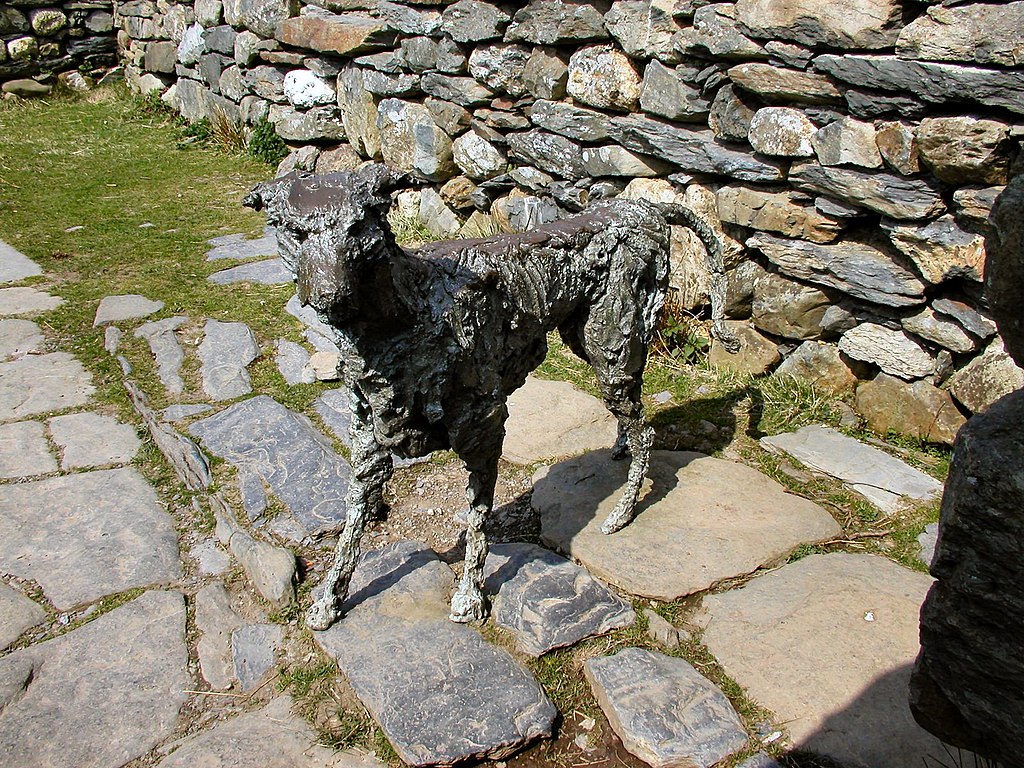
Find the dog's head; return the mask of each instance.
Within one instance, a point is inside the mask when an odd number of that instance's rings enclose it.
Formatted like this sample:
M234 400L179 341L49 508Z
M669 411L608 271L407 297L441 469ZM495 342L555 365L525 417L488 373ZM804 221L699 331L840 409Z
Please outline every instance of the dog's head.
M276 227L281 255L295 276L300 301L336 318L347 316L357 309L359 298L354 289L358 273L368 265L386 256L395 243L387 218L392 191L418 184L414 178L380 164L369 164L358 170L321 175L293 172L256 186L243 200L243 204L256 210L266 210L267 222Z

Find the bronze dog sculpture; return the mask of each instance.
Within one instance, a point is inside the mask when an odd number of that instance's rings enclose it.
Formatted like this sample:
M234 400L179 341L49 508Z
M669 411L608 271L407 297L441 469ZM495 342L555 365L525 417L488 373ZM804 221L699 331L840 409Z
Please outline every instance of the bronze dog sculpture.
M509 396L546 357L548 332L557 329L568 346L594 369L604 401L620 425L614 455L632 457L623 495L601 528L609 534L630 523L649 460L654 431L644 423L641 401L642 373L668 287L669 222L687 225L702 239L712 256L714 333L731 349L737 344L724 330L722 308L725 285L720 244L710 228L686 208L619 199L596 204L582 214L521 234L433 243L408 251L397 244L387 220L392 191L416 182L381 165L369 165L358 171L315 176L292 173L257 186L244 203L265 213L277 230L281 255L296 277L298 297L334 329L341 356L341 373L352 394L351 456L354 473L348 497L346 522L321 596L307 612L306 625L322 631L337 620L359 552L359 541L368 517L382 502L382 488L392 474L392 453L412 458L450 447L467 466L469 504L464 575L451 603L451 620L465 622L485 618L489 606L482 591L483 567L488 550L485 529L493 500Z

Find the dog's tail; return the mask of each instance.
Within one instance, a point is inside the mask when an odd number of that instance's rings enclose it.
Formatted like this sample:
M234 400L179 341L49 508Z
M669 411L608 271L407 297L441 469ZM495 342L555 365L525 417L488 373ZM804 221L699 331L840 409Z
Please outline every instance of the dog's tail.
M722 243L712 228L703 219L690 209L674 203L662 203L658 204L669 224L686 226L697 235L706 248L707 254L707 267L711 277L710 293L712 321L711 335L717 339L728 352L735 353L739 351L740 345L739 338L726 327L724 317L727 284Z

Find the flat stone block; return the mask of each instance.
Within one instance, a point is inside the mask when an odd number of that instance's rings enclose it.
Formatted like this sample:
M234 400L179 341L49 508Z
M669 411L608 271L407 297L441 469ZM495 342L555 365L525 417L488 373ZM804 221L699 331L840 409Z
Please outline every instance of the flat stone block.
M228 239L235 237L230 235L215 238L209 242L215 246L206 255L206 260L230 259L245 260L278 256L276 233L269 227L262 237L251 239Z
M230 555L218 546L217 542L211 539L202 542L192 547L190 553L197 562L201 575L221 575L230 567Z
M20 319L5 319L0 321L0 360L21 357L27 354L41 351L45 343L41 330L37 324L28 320Z
M152 591L61 637L0 657L0 750L6 768L118 768L145 754L173 733L191 681L186 669L188 658L185 640L185 604L179 593Z
M164 307L164 302L151 300L138 294L106 296L99 303L93 323L94 327L110 323L146 317L159 311Z
M208 450L237 467L247 512L252 516L260 514L267 504L262 485L265 481L307 534L318 535L339 530L345 519L345 501L351 469L307 418L289 410L268 396L262 395L235 404L212 416L190 425L189 432L201 441Z
M30 421L0 425L0 477L5 479L29 477L46 474L57 471L57 464L48 447L42 423Z
M52 295L44 291L29 287L13 287L9 288L0 288L0 314L9 316L18 315L33 314L50 311L63 304L63 299Z
M492 614L497 624L511 631L516 639L516 647L528 655L537 657L555 648L570 646L583 639L633 624L636 618L632 606L591 576L586 570L556 554L532 544L500 544L492 547L485 564L485 593L494 596Z
M834 553L808 557L755 579L742 588L704 598L708 624L702 639L727 672L756 701L773 711L785 723L795 747L828 756L844 765L917 768L925 756L944 756L940 743L913 722L908 703L908 687L911 667L918 651L919 608L932 581L927 575L911 571L881 557L863 554Z
M89 412L64 415L52 418L48 422L51 437L62 451L61 467L65 470L128 463L134 458L142 444L133 426L121 423L112 417Z
M819 425L810 425L795 432L760 438L760 443L769 451L786 453L810 468L837 478L887 513L897 512L905 496L915 500L927 500L942 493L942 483L883 451L866 445L833 429Z
M94 390L90 377L79 361L66 352L55 352L42 355L32 355L0 364L0 422L42 413L85 405Z
M161 413L161 421L168 422L175 422L212 410L213 406L206 404L177 404L165 408Z
M18 282L29 277L42 274L42 269L33 261L5 242L0 241L0 283Z
M280 258L275 258L242 265L219 271L206 278L212 283L222 285L241 282L246 282L269 285L291 283L294 278L291 272Z
M238 322L223 322L211 319L206 322L204 339L197 350L201 365L200 373L204 392L213 400L219 401L237 398L252 391L251 382L246 368L259 354L259 346L251 330L246 324Z
M243 691L250 691L258 687L265 676L274 668L276 651L282 642L284 635L282 627L274 624L246 624L234 630L231 637L232 657L234 673Z
M177 540L171 517L162 509L152 488L135 469L123 468L70 475L31 482L0 486L0 570L38 582L59 611L133 588L176 581L180 576Z
M403 760L413 766L448 765L479 756L500 759L540 737L550 736L556 711L534 678L505 651L484 641L474 628L449 621L448 597L453 587L454 574L433 552L418 542L403 541L364 555L353 577L344 617L328 631L313 633L316 640L338 663L340 669Z
M625 528L611 536L600 533L600 526L618 501L628 468L628 461L612 462L609 451L597 451L540 470L534 477L533 507L541 514L543 543L570 555L596 576L634 595L670 601L706 589L724 579L752 573L756 568L784 560L799 544L825 541L838 535L842 529L826 511L811 501L786 493L782 486L749 467L691 452L653 451L645 492L637 506L637 517Z
M725 695L684 660L638 648L627 648L612 656L589 659L584 666L585 673L598 702L626 749L654 768L671 768L678 766L708 768L746 746L747 736L738 716Z
M146 340L156 361L158 377L167 391L172 394L181 394L184 390L184 382L179 374L184 358L184 352L177 340L175 331L188 321L187 317L177 316L157 321L147 322L135 330L135 336Z
M310 358L310 354L302 345L283 339L278 339L276 343L276 350L275 361L279 371L287 384L291 386L302 383L312 383L315 379L313 373L305 370Z
M4 650L27 630L43 622L46 618L46 612L40 605L0 581L0 651ZM3 707L3 682L0 682L0 707Z
M196 627L200 634L196 647L201 674L213 690L226 690L232 687L235 680L231 638L234 631L243 624L243 619L232 608L230 595L220 581L206 585L197 591L194 599Z
M503 458L516 464L527 465L546 459L568 456L613 445L617 436L617 422L599 399L577 390L569 383L528 377L526 383L508 398L509 419L506 423L506 434L503 449Z

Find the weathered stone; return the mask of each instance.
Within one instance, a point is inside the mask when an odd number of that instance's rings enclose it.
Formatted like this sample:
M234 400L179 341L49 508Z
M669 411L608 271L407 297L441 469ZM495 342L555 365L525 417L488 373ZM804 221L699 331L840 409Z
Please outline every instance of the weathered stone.
M839 526L823 509L808 501L785 493L782 487L749 467L695 453L653 451L648 477L653 483L635 521L612 537L600 533L600 524L617 501L628 467L611 459L608 451L594 451L543 469L534 476L533 506L541 514L543 542L566 552L598 577L636 595L671 601L707 588L720 580L752 572L763 564L779 562L800 543L825 540L839 533Z
M685 630L681 631L653 610L645 607L641 612L647 623L647 635L653 640L670 650L680 647L682 639L681 635L685 634Z
M206 321L204 339L197 349L201 365L201 377L203 390L214 401L229 400L251 392L251 384L246 368L259 354L259 346L251 330L243 323L228 323L210 319Z
M142 446L133 426L118 422L115 418L95 413L83 412L54 417L48 420L48 426L52 439L61 451L61 468L66 471L76 469L130 463Z
M443 181L456 175L458 171L453 159L451 140L434 121L428 109L424 105L393 99L386 99L380 102L377 121L381 142L381 149L385 162L397 169L408 172L415 172L432 181Z
M841 99L841 92L826 76L785 69L766 64L752 62L734 66L728 70L728 75L734 85L770 101L795 102L805 104L824 104L836 102Z
M911 380L930 375L934 370L935 362L931 355L918 344L901 331L896 331L874 323L864 323L843 334L839 344L840 350L851 358L875 364L885 372L903 379Z
M206 404L178 404L167 407L161 412L161 421L173 422L188 418L194 415L212 410L213 406Z
M908 179L881 173L870 173L849 169L822 166L811 161L794 165L790 173L790 180L799 189L829 195L896 219L920 219L931 218L943 212L945 207L936 187L927 181L919 179Z
M455 164L470 178L480 180L489 179L502 173L506 170L508 163L507 159L503 153L472 130L465 133L454 141L452 145L452 153Z
M337 98L334 89L327 82L308 70L299 69L288 72L285 76L283 85L284 95L292 105L301 108L308 108L314 106L333 103Z
M926 501L938 497L942 490L942 483L885 452L864 444L833 429L812 424L795 432L760 438L761 445L771 451L786 453L799 461L808 468L837 478L853 490L864 496L883 511L889 513L898 511L904 496L916 501Z
M605 40L608 36L601 13L590 3L579 0L532 0L516 12L504 38L509 41L520 41L544 45Z
M642 156L618 146L584 148L582 154L585 173L591 177L618 176L632 177L653 177L662 175L669 170L669 166L659 160Z
M1024 364L1024 322L1021 317L1022 285L1024 278L1024 261L1021 256L1022 226L1021 214L1024 210L1024 195L1019 175L1012 182L998 199L992 214L992 232L988 239L988 253L986 294L993 313L997 320L1008 354L1019 364Z
M713 340L707 362L715 368L743 375L758 376L767 373L782 359L776 344L759 333L746 322L729 320L726 325L740 339L741 349L735 353L728 352L717 340Z
M8 41L6 45L7 55L12 61L27 61L40 56L40 47L37 39L33 37L19 37Z
M170 394L179 394L184 391L184 382L179 375L184 358L184 352L177 340L174 331L186 323L188 319L184 317L173 317L162 320L147 322L135 330L135 336L146 340L156 360L158 378Z
M916 132L921 161L940 180L950 184L1006 184L1010 154L1009 128L1005 123L965 116L954 117L928 118L922 121Z
M208 50L217 52L233 58L235 42L237 38L238 33L228 25L220 25L206 30L204 34L204 41Z
M43 8L30 11L29 16L31 28L38 35L44 37L54 36L68 25L68 18L62 11L52 8Z
M150 42L146 47L143 66L146 71L164 73L174 73L177 60L177 46L171 41Z
M1003 191L1004 187L1000 186L993 187L966 187L956 190L953 195L955 207L955 214L958 222L966 226L987 230L992 209L999 194Z
M287 384L291 386L302 383L311 383L314 379L311 373L306 373L306 367L309 362L310 355L302 345L283 339L278 339L275 361L279 371Z
M1004 4L992 5L980 3L953 8L933 6L905 27L900 33L896 46L897 55L902 58L914 60L967 62L1012 67L1024 64L1024 2L1008 2Z
M35 98L44 97L50 94L53 90L51 86L36 81L31 79L16 79L5 82L0 88L0 92L24 98Z
M474 207L473 194L478 187L473 181L463 175L447 181L439 191L444 201L454 208L460 210L470 209Z
M806 69L813 56L812 51L803 46L771 40L765 43L764 50L776 60L771 62L775 64L780 62L786 66L798 69Z
M509 136L509 154L511 158L522 161L563 178L578 179L587 175L583 162L582 151L578 143L558 135L539 130L534 130L524 133Z
M11 246L0 240L0 283L17 282L29 277L41 274L42 270L39 265ZM9 314L4 307L0 305L0 313Z
M522 74L522 81L526 90L537 99L558 100L565 96L568 77L568 66L555 49L539 46L533 48Z
M231 646L234 675L243 691L250 691L258 687L265 676L274 668L276 651L283 641L283 627L272 624L244 624L233 631L231 635Z
M735 11L737 20L753 37L777 40L788 40L814 47L822 45L847 49L876 49L890 47L895 44L902 21L903 7L895 0L857 0L840 6L828 0L796 0L788 2L773 0L738 0Z
M30 28L29 21L22 11L9 5L0 5L0 35L6 35L29 32Z
M528 465L547 459L608 447L615 441L617 423L600 400L577 390L566 382L544 380L530 376L522 387L514 392L508 399L509 418L507 422L502 456L506 460L517 464Z
M718 91L710 108L708 122L715 135L727 141L746 141L750 126L750 122L757 110L757 104L748 104L744 101L750 101L750 97L738 95L731 85L725 85Z
M41 290L29 287L11 287L7 288L0 288L0 315L19 315L34 314L51 311L64 303L63 299ZM22 273L22 269L18 266L17 273ZM21 279L12 277L10 281Z
M914 274L881 251L865 244L849 241L833 245L822 245L764 235L757 235L747 240L747 245L760 251L785 274L798 279L842 290L864 300L895 307L911 306L923 303L924 285Z
M286 102L283 86L284 82L284 73L275 67L265 66L257 66L246 71L243 78L246 86L261 98L280 103Z
M281 42L295 47L346 56L391 46L395 41L395 33L387 23L369 16L351 13L343 15L308 15L285 19L277 26L276 35L273 30L263 37L275 36Z
M856 395L856 408L870 429L880 434L894 432L930 442L952 445L958 431L966 422L948 393L925 381L910 383L880 372L874 380L859 384Z
M964 331L959 324L946 320L935 314L931 308L926 308L919 313L901 320L902 327L906 330L954 352L961 353L966 353L974 351L978 345L976 340Z
M491 206L490 213L494 222L501 232L511 233L526 232L561 218L558 206L549 198L542 198L524 193L516 194L517 190L513 190L513 194L495 201Z
M651 61L645 66L640 97L640 108L645 112L665 117L671 120L701 122L707 117L710 107L709 103L701 97L698 90L682 82L674 71L656 61ZM631 1L620 0L620 3Z
M273 123L278 136L287 141L297 142L345 139L344 125L339 110L333 106L320 106L301 112L292 108L273 105L270 109L268 119Z
M682 765L708 768L747 746L747 735L738 716L726 696L686 661L639 648L626 648L612 656L593 658L584 663L584 672L596 698L611 726L627 750L654 768Z
M532 544L500 544L492 547L485 566L485 592L495 595L493 613L495 622L511 632L515 638L517 649L528 655L536 657L556 648L573 645L583 639L633 624L635 617L632 607L591 576L583 569L562 557Z
M229 554L219 547L216 541L208 539L191 547L189 554L197 565L199 574L203 576L215 576L224 574L230 566L231 562Z
M906 124L899 122L883 122L878 125L875 136L876 144L882 159L889 168L903 175L910 175L920 171L919 155L916 138L913 132Z
M382 158L380 134L377 124L378 105L376 99L364 87L362 70L355 66L348 66L339 73L337 83L337 97L347 138L354 150L364 157L372 159Z
M574 106L561 102L538 100L530 107L529 116L534 125L570 138L590 142L598 142L608 139L610 135L606 114Z
M243 282L268 285L292 283L294 276L282 259L277 258L240 265L214 273L206 278L212 283L222 285Z
M984 279L985 241L981 236L960 229L953 217L948 215L924 225L884 225L894 246L902 253L914 261L925 280L932 284L938 284L947 280L961 278L979 282Z
M206 51L206 47L203 35L203 27L198 24L192 24L185 32L177 47L177 61L185 66L191 66L197 64L200 58Z
M478 0L459 0L444 10L441 23L441 30L457 42L465 43L496 39L501 37L511 18L507 13L496 5Z
M150 300L138 294L129 294L104 297L99 303L93 323L94 327L106 324L145 317L161 310L164 306L164 302Z
M428 73L422 77L421 87L424 92L436 98L452 102L465 107L471 107L481 105L490 101L494 95L490 89L469 77L453 77L435 73Z
M29 477L56 472L58 468L57 464L49 450L41 422L26 421L0 425L0 478L8 479ZM0 641L0 647L6 644Z
M41 606L5 584L0 583L0 650L4 650L27 630L43 622L47 616L46 612ZM0 702L6 703L6 697L0 692ZM4 672L0 672L1 680Z
M933 560L937 545L939 523L929 523L917 538L920 549L918 557L921 562L929 567Z
M448 621L448 598L455 576L429 549L415 542L403 541L364 555L354 573L343 620L324 632L315 633L315 640L338 662L339 668L404 761L414 766L448 764L478 756L502 757L540 737L550 735L556 711L534 679L503 650L484 641L473 628Z
M570 58L568 72L567 93L578 100L593 107L630 112L638 110L641 90L641 79L636 67L625 55L608 46L592 46L579 49Z
M857 383L857 378L841 358L838 349L833 345L815 341L806 341L789 355L776 370L775 376L786 376L810 383L818 390L840 397L854 390Z
M98 768L116 768L143 756L174 733L178 714L191 684L186 668L188 659L185 638L185 605L181 594L153 590L67 634L0 658L0 678L11 683L10 695L0 698L0 748L9 766L94 766Z
M1021 561L1013 555L1013 543L1022 540L1020 471L1024 458L1020 426L1024 413L1024 393L1017 392L994 404L988 412L971 418L956 441L940 515L941 534L931 569L936 579L921 609L920 637L922 647L910 683L910 704L916 720L946 741L991 759L1011 764L1018 754L1024 716L1020 700L1005 693L1021 684L1021 663L1011 649L1024 623L1020 597Z
M695 10L692 27L680 30L676 35L674 41L675 49L686 55L710 53L714 58L735 59L767 58L767 53L763 47L743 34L737 25L734 15L734 5L726 3L708 5Z
M212 690L219 691L230 689L234 681L234 670L232 662L231 636L233 631L242 625L243 619L232 608L230 594L219 581L202 587L195 595L195 622L200 635L197 645L197 653L202 676L209 683Z
M160 506L153 490L135 469L127 468L84 473L0 487L0 568L19 577L36 580L59 611L136 587L175 581L180 575L176 535L171 518ZM45 515L41 515L37 501L46 498Z
M766 273L755 282L752 306L752 320L755 326L765 332L791 339L817 339L822 333L820 322L828 306L834 303L834 298L817 288L794 282L774 273Z
M393 74L370 70L365 70L363 74L363 84L365 89L374 96L406 96L419 94L421 79L418 75L410 74Z
M882 166L882 158L876 142L876 134L873 125L847 117L843 117L818 130L810 139L820 163L825 166L850 165L871 168L878 168Z
M814 155L811 139L817 129L801 110L785 107L765 107L758 110L752 117L747 138L756 151L766 155L786 157L809 157Z
M702 638L727 672L758 701L769 707L786 726L795 747L850 765L916 766L928 755L943 754L941 745L912 722L906 703L909 666L917 651L917 609L931 579L875 555L837 553L809 556L754 580L741 588L704 598L709 622Z
M362 164L363 160L350 144L342 144L334 148L320 152L315 163L314 172L321 175L341 171L354 170ZM347 138L351 138L346 128Z
M461 222L458 216L436 190L429 188L421 191L418 213L418 218L429 231L439 238L450 238L461 228Z
M1016 70L994 70L950 64L902 60L892 56L868 55L850 55L840 56L825 54L815 58L813 66L837 79L857 86L885 91L896 91L909 94L925 102L936 104L951 102L965 102L1005 108L1018 114L1024 113L1024 73Z
M256 539L238 525L231 510L216 493L209 497L216 521L216 534L219 540L229 548L232 554L243 568L249 580L263 598L282 608L294 605L296 598L297 569L295 556L287 549Z
M21 357L27 354L39 352L43 349L45 342L41 329L36 323L21 319L5 319L0 321L0 361Z
M673 48L673 35L680 29L674 18L674 3L667 0L616 0L605 15L604 20L607 30L628 56L638 59L656 59L669 63L677 61L679 57Z
M949 379L949 389L957 401L974 413L986 411L993 403L1013 391L1024 387L1024 370L1017 366L1005 350L1001 339L996 338L986 348L981 355L972 360Z
M612 117L610 128L616 141L629 149L669 161L690 172L720 174L746 181L768 182L781 180L783 176L781 166L777 161L754 158L749 153L732 150L718 143L714 134L709 130L695 130L651 119L632 115Z
M522 96L526 90L522 78L531 50L518 44L500 44L476 48L469 58L469 70L471 75L495 92L503 92L513 96ZM460 0L464 2L477 2L477 0Z
M94 390L90 377L81 364L72 355L62 352L55 352L41 355L30 355L0 364L0 422L41 413L75 407L86 404Z
M334 451L324 436L304 417L290 411L267 396L261 395L233 405L213 416L189 425L189 432L200 440L214 454L226 460L238 469L244 505L250 516L261 515L266 506L263 481L308 534L319 535L336 530L344 520L346 495L350 471L346 463Z
M819 243L826 243L835 240L842 228L835 219L823 215L814 208L794 202L792 193L784 191L774 192L735 185L720 187L716 195L718 215L722 221L762 231L770 231Z
M376 5L376 9L388 22L389 26L406 35L433 35L441 31L441 12L433 9L417 9L386 0L380 0Z

